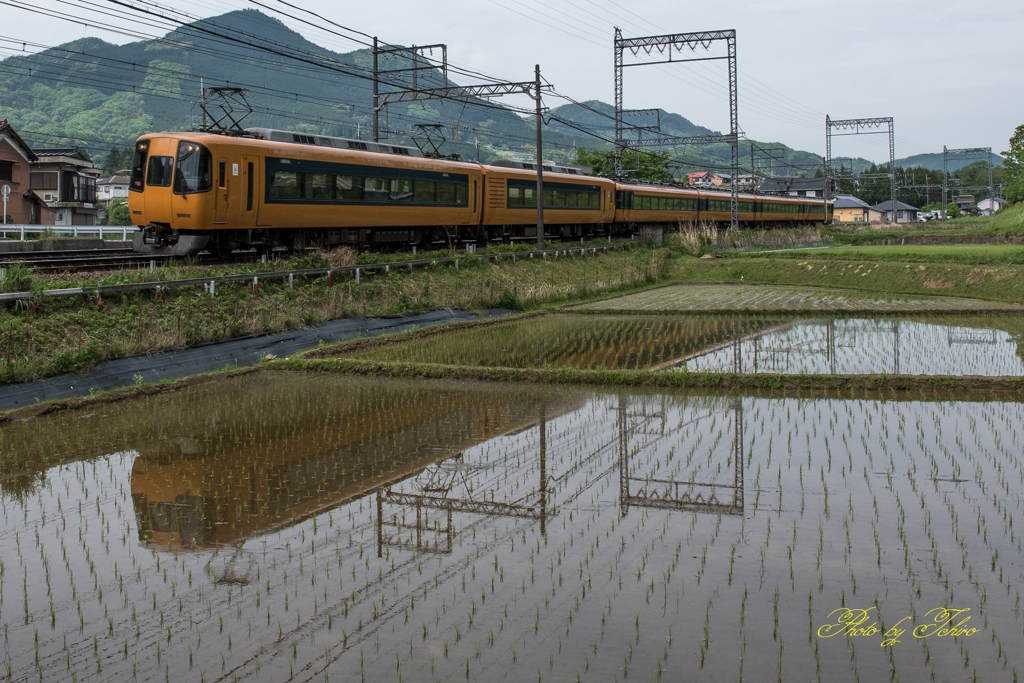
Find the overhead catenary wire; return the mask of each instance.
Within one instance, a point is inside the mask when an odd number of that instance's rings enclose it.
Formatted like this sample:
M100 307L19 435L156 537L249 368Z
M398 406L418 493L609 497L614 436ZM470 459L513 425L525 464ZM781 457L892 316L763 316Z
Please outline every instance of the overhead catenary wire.
M112 4L136 11L141 11L157 20L168 22L177 27L182 29L193 30L197 30L196 26L183 22L200 20L179 11L169 10L156 3L143 3L151 7L161 8L157 11L137 7L128 3L117 1L119 0L111 0ZM255 49L265 50L275 54L279 54L278 50L274 48L274 42L269 46L263 44L255 45L247 39L240 39L237 37L223 33L219 30L213 31L205 30L206 33L213 39L237 43L237 44ZM308 70L328 68L326 69L339 69L338 63L325 62L324 58L320 55L312 55L313 59L310 59L311 52L303 55L300 50L300 54L294 56L286 55L281 56L298 59L305 64ZM509 112L516 113L527 113L523 110L503 105L493 105L487 102L482 102L472 101L470 106L485 107L490 107L505 113ZM346 64L344 69L341 70L349 75L366 80L373 77L365 72L360 74L358 68L354 69L352 64ZM352 122L329 121L321 117L314 119L318 122L331 123L335 125L346 125L351 126ZM494 137L494 131L490 130L477 130L478 133ZM282 114L265 107L262 112L269 115ZM572 124L571 129L586 133L590 131L584 131L579 124ZM351 103L353 107L361 106L361 103ZM215 23L208 20L202 20L207 23L211 23L216 27ZM289 3L281 3L287 6L295 7ZM89 25L95 26L97 22L89 22ZM200 32L204 32L203 27L198 27ZM169 12L170 16L161 13L163 12ZM559 119L560 122L566 125L564 120ZM7 0L3 4L12 4ZM87 4L93 5L96 3L88 3ZM601 136L594 136L599 139ZM26 9L23 5L21 9ZM251 36L253 39L257 36ZM192 46L194 50L196 46ZM347 27L341 27L347 29Z

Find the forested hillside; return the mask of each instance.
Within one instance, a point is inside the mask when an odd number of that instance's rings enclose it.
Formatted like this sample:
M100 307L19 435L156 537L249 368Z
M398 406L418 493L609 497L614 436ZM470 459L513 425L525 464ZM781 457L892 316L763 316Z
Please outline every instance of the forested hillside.
M306 132L369 139L371 130L372 56L370 49L339 54L312 43L277 20L255 10L240 10L185 26L159 39L115 45L90 37L36 53L6 58L0 69L0 118L6 118L34 146L77 146L85 149L112 171L120 169L119 154L106 161L112 147L129 148L137 136L146 132L191 129L201 124L199 101L202 86L244 87L254 111L245 121L245 126L266 126ZM389 106L381 125L393 142L412 144L417 123L444 124L445 152L488 161L496 157L531 153L535 136L533 120L501 106L499 101L462 105L451 102L429 101ZM614 131L612 105L597 101L559 106L556 99L544 132L546 158L564 161L575 159L575 147L610 149ZM671 149L674 174L705 168L727 170L730 149L726 145L688 146ZM766 173L770 164L756 146L774 148L776 174L812 171L822 158L773 143L755 143L754 165ZM711 133L680 115L662 111L660 119L664 135L687 136ZM417 73L419 87L437 87L445 83L440 71L420 69ZM381 69L407 69L414 64L407 56L382 59ZM751 142L740 143L743 166L751 167ZM409 72L384 79L408 84ZM625 160L627 167L640 164L634 153ZM627 121L648 126L652 121Z

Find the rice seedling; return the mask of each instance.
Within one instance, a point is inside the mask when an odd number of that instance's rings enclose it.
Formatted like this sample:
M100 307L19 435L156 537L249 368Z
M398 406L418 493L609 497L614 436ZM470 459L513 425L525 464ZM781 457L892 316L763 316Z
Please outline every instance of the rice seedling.
M1024 480L1022 405L1008 402L727 397L549 387L420 382L267 372L79 412L64 412L0 426L0 613L4 614L5 665L11 679L72 678L339 680L532 678L534 673L548 680L669 679L681 670L727 679L754 675L789 680L919 680L933 667L953 680L1003 680L1015 675L1024 635L1020 598L1010 577L1022 559L1015 491ZM907 616L917 625L934 623L933 607L964 609L972 636L912 638L882 649L880 636L819 637L833 609L871 609L887 632Z

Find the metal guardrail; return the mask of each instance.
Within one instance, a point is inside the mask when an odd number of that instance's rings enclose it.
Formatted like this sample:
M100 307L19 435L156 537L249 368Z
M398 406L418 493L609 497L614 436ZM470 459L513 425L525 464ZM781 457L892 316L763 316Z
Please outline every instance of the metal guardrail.
M592 247L582 247L486 254L469 253L464 256L418 259L397 262L338 267L292 270L253 274L243 274L169 281L120 284L45 290L38 293L28 292L0 293L0 302L30 300L38 296L47 297L93 296L95 300L101 300L103 295L137 291L153 290L159 295L165 289L202 285L211 296L215 296L217 283L251 282L254 291L259 292L262 280L286 280L290 288L294 286L294 277L327 276L327 286L333 286L335 275L348 274L359 284L363 272L380 271L389 272L394 269L451 264L458 270L460 261L464 261L468 258L497 261L542 258L553 258L592 255L629 247L630 243Z
M26 240L26 234L38 234L51 233L55 235L68 235L75 237L86 235L95 235L102 239L106 235L121 235L121 239L125 241L129 240L129 233L136 230L135 226L62 226L19 224L0 225L0 233L6 240L8 233L17 233L21 241Z

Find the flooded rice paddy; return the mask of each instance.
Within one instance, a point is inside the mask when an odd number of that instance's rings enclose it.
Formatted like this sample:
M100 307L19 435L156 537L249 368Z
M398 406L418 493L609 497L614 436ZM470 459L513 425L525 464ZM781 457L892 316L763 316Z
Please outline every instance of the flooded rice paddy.
M922 312L1000 311L1018 313L1024 311L1021 305L958 297L898 294L850 289L833 289L820 287L768 286L759 284L721 283L717 284L677 284L651 288L643 291L597 300L577 305L572 308L592 310L617 310L625 312L664 311L692 312L701 311L794 311L823 312L856 311L889 314ZM866 276L871 269L851 262L840 266L851 278L851 285L856 286L856 278Z
M9 680L334 681L536 680L877 681L1011 681L1024 666L1024 632L1019 591L1024 565L1020 529L1024 405L1012 402L896 401L740 397L538 386L364 379L270 371L0 427L0 610L4 626L4 673Z
M860 318L826 317L807 319L768 315L706 316L587 314L548 314L425 334L350 349L342 347L335 352L344 357L389 362L433 363L479 367L690 370L704 372L794 374L874 374L1024 376L1024 362L1017 343L1024 330L1015 316L935 316L927 318Z
M826 319L804 320L780 324L766 330L744 336L736 335L732 342L691 355L675 365L676 369L704 372L803 374L881 374L980 376L1024 376L1024 362L1018 352L1017 340L1009 332L995 328L938 324L896 319Z

